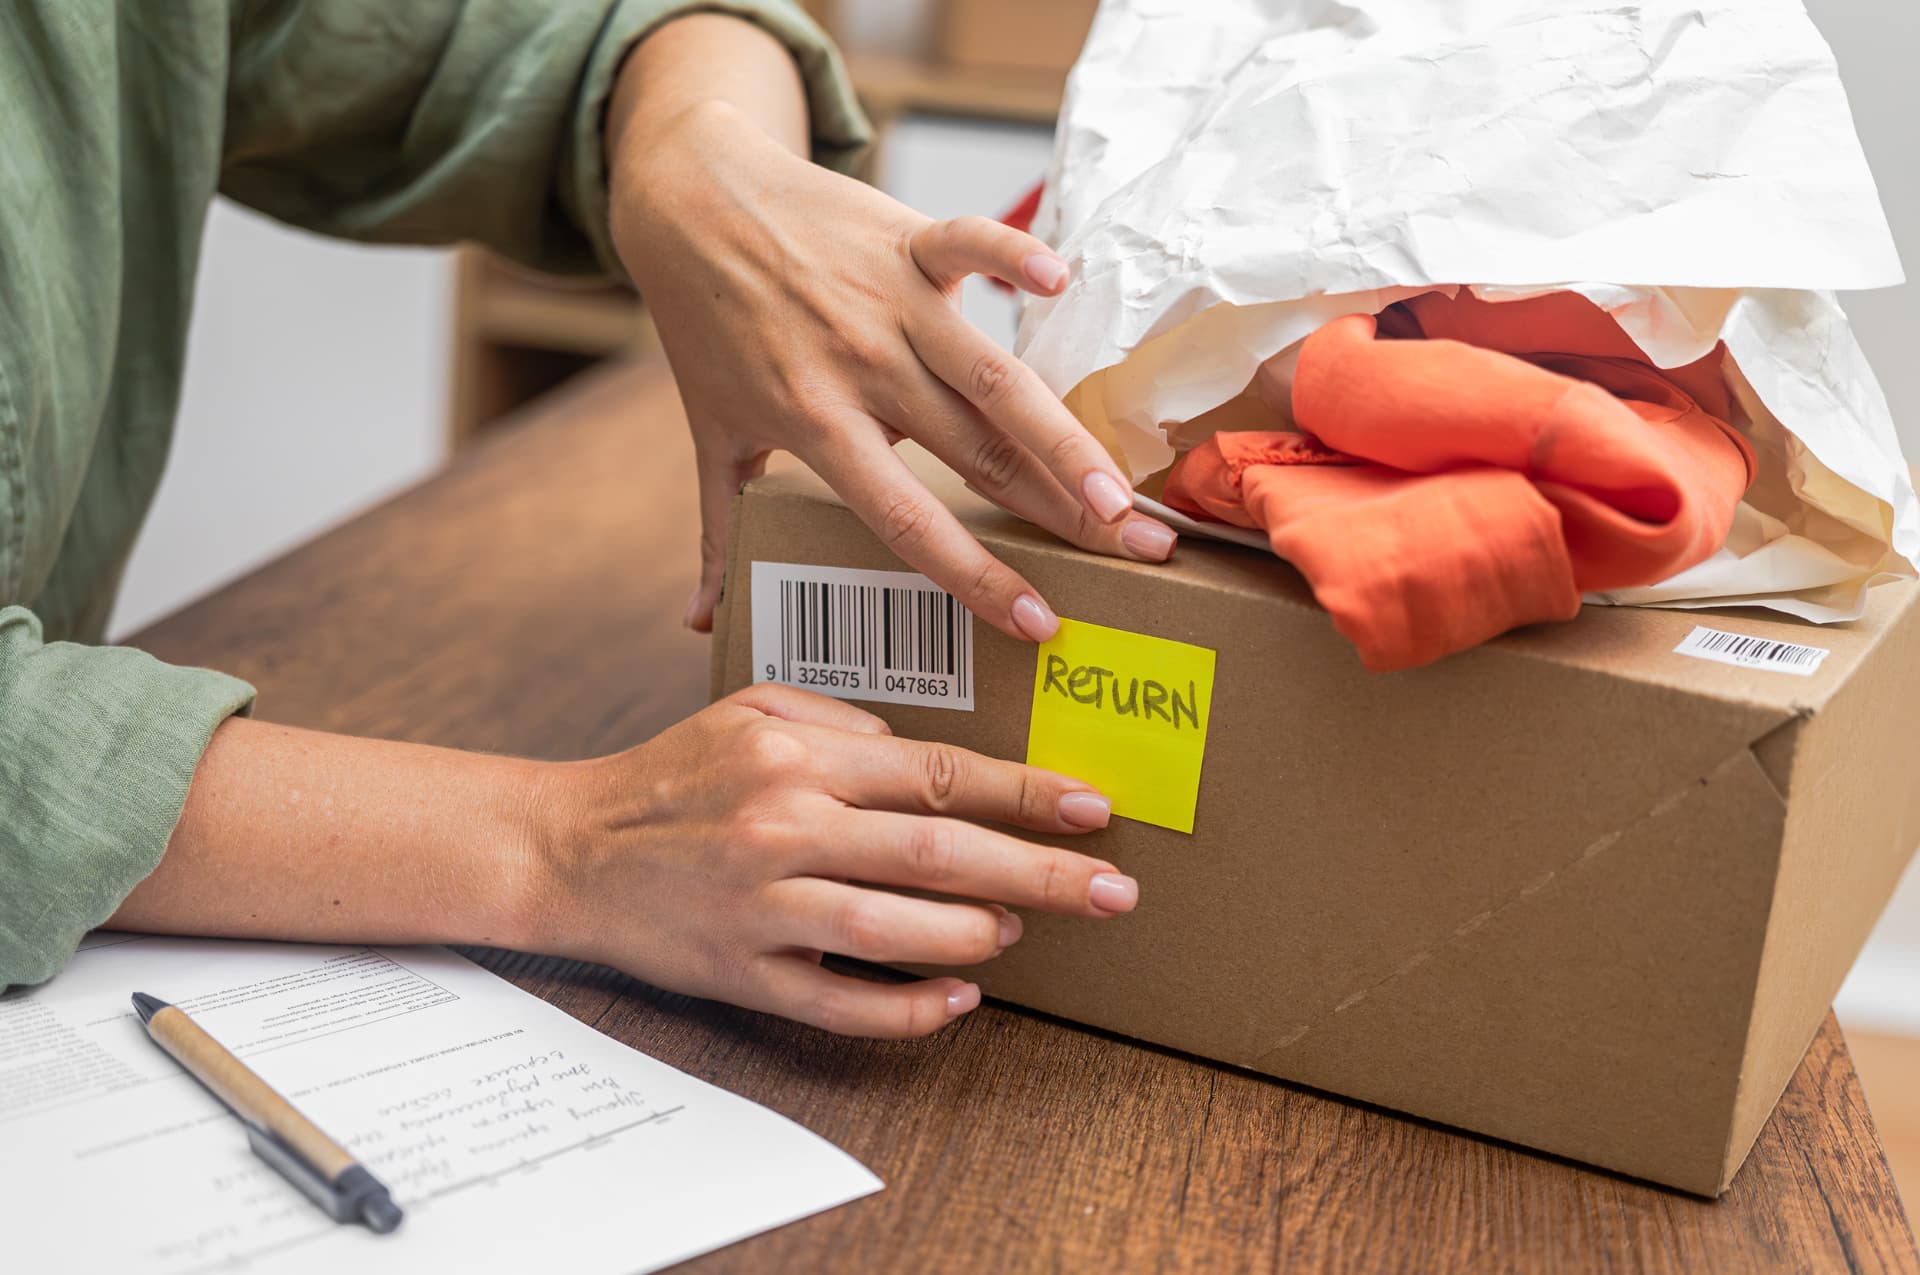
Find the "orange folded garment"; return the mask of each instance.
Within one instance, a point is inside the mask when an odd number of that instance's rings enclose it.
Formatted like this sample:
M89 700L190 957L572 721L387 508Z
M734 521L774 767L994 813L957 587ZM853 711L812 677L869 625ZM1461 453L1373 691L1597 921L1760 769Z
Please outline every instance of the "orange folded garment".
M1375 316L1346 316L1319 329L1302 345L1291 390L1296 432L1220 433L1180 458L1168 477L1162 499L1185 512L1267 532L1275 553L1297 566L1369 670L1417 667L1525 624L1574 617L1584 592L1653 584L1709 557L1724 542L1755 465L1747 441L1694 397L1697 393L1726 415L1716 353L1673 373L1653 369L1605 313L1574 293L1489 304L1463 292L1457 299L1430 293Z

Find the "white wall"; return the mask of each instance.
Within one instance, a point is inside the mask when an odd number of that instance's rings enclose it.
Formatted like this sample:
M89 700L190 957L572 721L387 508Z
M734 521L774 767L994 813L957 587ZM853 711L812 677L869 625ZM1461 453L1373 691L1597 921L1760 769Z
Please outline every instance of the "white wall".
M1808 7L1837 55L1860 133L1910 278L1920 271L1920 157L1912 137L1916 111L1920 109L1920 78L1916 78L1915 51L1920 48L1920 5L1910 0L1809 0ZM1837 1001L1836 1010L1847 1027L1920 1035L1920 863L1915 863ZM1886 391L1910 459L1920 460L1920 305L1920 291L1913 282L1899 288L1846 296L1843 303Z
M173 455L133 557L110 628L116 636L132 631L427 474L443 460L452 270L446 253L350 246L305 235L223 202L215 206L208 226Z
M1836 1014L1848 1029L1920 1037L1920 858L1911 863L1901 885L1836 1000Z
M1860 134L1910 280L1920 274L1920 155L1913 138L1915 117L1920 111L1920 68L1915 65L1920 47L1920 4L1910 0L1808 0L1807 7L1836 53ZM1911 282L1899 288L1845 295L1844 304L1886 392L1910 459L1920 459L1920 314L1920 285Z
M938 219L973 214L999 217L1044 176L1051 153L1051 129L910 118L895 126L876 175L885 190L907 204ZM1017 304L1013 297L976 278L964 284L963 309L968 318L996 341L1011 347L1017 325Z

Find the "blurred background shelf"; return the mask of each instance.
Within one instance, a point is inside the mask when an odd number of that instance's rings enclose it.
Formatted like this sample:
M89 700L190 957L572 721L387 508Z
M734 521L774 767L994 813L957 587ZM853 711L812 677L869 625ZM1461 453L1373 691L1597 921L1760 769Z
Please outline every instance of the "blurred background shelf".
M473 251L471 268L495 276L475 290L476 309L472 319L478 333L491 340L530 347L605 356L628 350L652 332L651 326L633 294L624 289L608 286L578 288L509 268L482 253Z
M961 65L879 54L849 54L848 70L869 114L881 131L904 114L917 113L1051 125L1058 116L1065 84L1065 69L1052 71L990 66Z
M498 420L604 358L645 350L655 339L652 324L635 294L621 286L553 278L511 264L478 247L466 246L457 250L453 284L452 345L447 413L448 450L459 450Z

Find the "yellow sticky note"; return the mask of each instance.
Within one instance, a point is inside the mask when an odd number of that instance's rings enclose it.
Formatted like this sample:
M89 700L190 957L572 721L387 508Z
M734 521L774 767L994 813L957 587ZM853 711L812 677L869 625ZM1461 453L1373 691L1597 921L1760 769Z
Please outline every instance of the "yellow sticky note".
M1063 618L1056 637L1039 647L1026 762L1092 783L1112 801L1114 814L1191 834L1209 724L1216 652L1199 646Z

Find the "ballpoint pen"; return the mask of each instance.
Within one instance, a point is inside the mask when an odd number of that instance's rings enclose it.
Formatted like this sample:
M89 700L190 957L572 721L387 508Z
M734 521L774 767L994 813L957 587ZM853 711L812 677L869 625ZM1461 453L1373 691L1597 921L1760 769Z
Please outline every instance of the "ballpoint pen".
M284 1098L180 1009L145 993L134 993L131 1000L150 1037L245 1123L253 1151L307 1195L337 1222L361 1221L377 1233L391 1232L404 1216L386 1187Z

